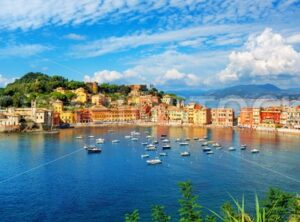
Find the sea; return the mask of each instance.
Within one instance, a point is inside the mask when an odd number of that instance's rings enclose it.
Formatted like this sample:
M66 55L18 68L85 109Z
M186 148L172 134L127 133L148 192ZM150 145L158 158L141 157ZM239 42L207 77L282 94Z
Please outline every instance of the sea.
M213 128L158 126L145 127L133 126L104 127L65 129L56 134L35 133L27 134L0 134L0 221L92 221L117 222L124 221L124 215L138 208L141 221L151 221L151 207L157 204L165 206L165 211L172 217L172 221L177 221L180 195L178 183L182 181L190 181L193 186L193 193L198 196L198 201L202 208L203 214L209 214L211 210L219 212L221 205L233 198L239 201L245 198L246 208L249 212L254 212L255 194L262 200L270 187L277 187L285 191L300 194L300 136L227 128ZM202 142L193 139L206 137L209 141L219 142L223 149L212 148L214 154L208 155L203 151ZM95 145L96 138L104 138L106 143L96 145L102 149L101 153L89 154L83 147L87 145ZM146 135L150 135L159 142L156 151L146 151L141 142L151 142ZM158 157L163 161L160 165L148 165L141 155L146 153L150 155L149 159ZM162 144L161 135L166 135L171 142L171 150L161 151ZM126 140L125 135L130 135L133 131L138 132L137 141ZM176 139L190 138L189 146L180 146ZM191 155L187 157L181 157L180 152L188 151ZM247 150L239 150L242 144L247 144ZM257 149L261 152L255 154L251 153L251 149ZM169 155L159 157L159 152L165 152ZM236 151L229 151L228 147L235 147ZM120 143L111 143L117 139ZM82 135L82 139L75 138Z

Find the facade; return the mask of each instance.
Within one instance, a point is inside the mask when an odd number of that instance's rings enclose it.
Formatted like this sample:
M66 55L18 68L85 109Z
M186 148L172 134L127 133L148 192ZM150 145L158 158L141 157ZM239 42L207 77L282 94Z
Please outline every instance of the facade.
M73 100L76 102L84 104L88 102L89 98L89 95L84 88L81 88L83 87L77 89L73 92L76 94L76 98Z
M234 113L233 109L229 108L213 108L215 109L211 109L212 123L212 125L219 126L228 127L232 127L234 124Z
M211 123L211 109L207 108L202 108L200 109L195 109L194 112L194 124L197 125L207 125Z
M62 113L63 111L64 105L63 107L63 102L59 100L56 100L56 101L52 103L53 111L56 113Z
M103 94L95 94L97 95L93 95L91 98L91 103L94 105L108 105L109 101L109 99Z
M162 99L162 103L164 103L168 105L175 105L176 101L172 96L168 95L164 95Z
M300 129L300 106L296 107L290 107L287 111L287 123L286 125L290 128L296 129Z
M75 113L72 111L62 111L64 112L60 113L60 119L62 123L74 124L75 122Z
M156 106L154 106L151 110L151 120L152 122L163 123L167 123L168 121L169 120L167 107L169 107L165 104L160 104Z
M20 116L18 115L5 115L1 114L0 117L0 126L5 126L3 127L10 126L17 126L21 124L19 124L20 120Z
M168 117L169 123L180 124L188 122L188 115L184 110L179 108L175 106L169 106L167 109L168 113Z
M99 89L98 90L98 86L97 82L87 82L86 85L89 89L92 94L97 94Z
M269 108L265 108L261 109L260 116L260 126L265 127L277 127L281 125L280 122L282 110L282 107L267 107Z
M251 107L244 107L246 108L241 108L240 115L238 123L239 127L240 126L251 128L253 127L254 123L254 117L253 119L254 113L254 109Z

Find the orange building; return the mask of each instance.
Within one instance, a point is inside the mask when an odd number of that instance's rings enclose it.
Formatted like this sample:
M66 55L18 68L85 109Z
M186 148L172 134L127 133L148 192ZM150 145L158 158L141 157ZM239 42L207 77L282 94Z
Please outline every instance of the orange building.
M248 127L250 128L253 127L254 123L253 114L253 108L249 107L244 107L246 108L241 108L240 116L239 121L239 126Z
M270 107L266 108L263 108L260 113L261 124L280 125L280 120L282 109L281 107Z

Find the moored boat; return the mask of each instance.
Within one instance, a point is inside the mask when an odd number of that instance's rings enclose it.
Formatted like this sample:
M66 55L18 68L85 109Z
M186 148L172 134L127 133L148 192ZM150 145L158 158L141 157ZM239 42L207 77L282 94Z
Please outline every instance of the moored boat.
M167 156L168 154L164 152L162 152L158 154L160 155L158 156Z
M147 154L143 154L142 153L141 158L149 158L149 155Z
M145 161L148 163L146 164L153 165L160 164L163 162L159 159L157 158L156 159L152 159Z
M89 135L88 138L94 138L94 136L93 135Z
M130 139L132 137L129 135L125 135L124 138L126 139Z
M208 144L209 143L205 142L200 145L204 146L208 146Z
M186 156L190 156L190 153L187 151L183 151L185 152L181 152L180 155L185 157Z
M211 148L209 147L205 147L204 149L203 147L203 152L207 152L211 151Z
M178 145L183 146L188 146L190 144L187 142L182 142Z
M121 141L117 140L112 140L112 143L119 143Z
M259 153L259 150L255 149L253 149L252 148L251 153L256 154L254 153Z
M139 139L135 137L134 137L130 139L132 140L130 141L137 141Z
M166 144L162 146L163 151L164 150L167 149L171 149L171 145L170 144Z
M75 139L83 139L83 136L76 136Z
M97 144L102 144L106 141L102 138L97 138L96 141Z
M209 151L205 153L208 155L213 154L215 153L213 151Z
M228 150L231 151L235 151L237 149L233 147L229 147Z
M103 150L102 149L94 146L95 147L89 147L86 149L88 153L99 153Z

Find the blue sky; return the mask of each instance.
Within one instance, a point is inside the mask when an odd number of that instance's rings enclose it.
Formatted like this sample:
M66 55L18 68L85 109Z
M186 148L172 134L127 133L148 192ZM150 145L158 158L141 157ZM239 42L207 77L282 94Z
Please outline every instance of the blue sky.
M67 0L31 0L30 4L24 0L0 0L0 85L2 86L30 71L40 71L51 75L60 74L70 79L116 83L151 83L162 89L188 89L193 88L208 89L248 83L272 83L282 87L300 87L300 0L275 1L271 0L222 0L150 0L146 1L138 0Z

